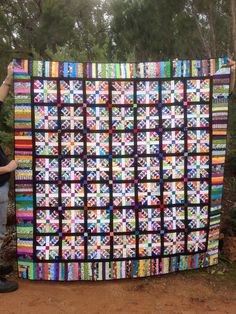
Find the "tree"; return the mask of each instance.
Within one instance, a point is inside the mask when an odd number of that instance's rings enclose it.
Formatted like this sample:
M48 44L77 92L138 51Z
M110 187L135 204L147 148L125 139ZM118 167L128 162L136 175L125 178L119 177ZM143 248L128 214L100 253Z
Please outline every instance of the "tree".
M233 54L235 59L236 57L236 0L230 0L230 9L231 23L232 37L233 49Z

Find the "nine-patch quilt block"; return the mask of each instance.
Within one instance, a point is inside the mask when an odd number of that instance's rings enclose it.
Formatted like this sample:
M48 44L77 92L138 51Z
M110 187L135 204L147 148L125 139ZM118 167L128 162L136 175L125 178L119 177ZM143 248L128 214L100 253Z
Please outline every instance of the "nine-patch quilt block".
M38 280L103 280L123 278L132 278L163 274L176 271L210 266L216 264L218 259L218 241L226 142L229 87L230 73L224 58L205 60L180 60L146 63L83 63L23 60L15 60L14 78L15 96L15 157L19 163L15 179L16 201L18 269L20 277Z

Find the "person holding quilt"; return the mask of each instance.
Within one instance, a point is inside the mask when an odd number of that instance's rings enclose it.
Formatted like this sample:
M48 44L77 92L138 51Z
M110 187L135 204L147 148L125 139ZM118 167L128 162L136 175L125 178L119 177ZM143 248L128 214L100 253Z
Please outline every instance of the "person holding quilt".
M228 59L228 63L227 66L230 66L231 71L230 84L230 94L232 94L234 90L235 82L235 76L236 66L236 62L231 59Z
M9 185L10 174L17 168L17 164L15 160L8 161L7 157L0 145L0 253L6 231L8 199ZM17 282L11 281L6 280L4 276L12 272L14 268L10 265L4 265L2 260L0 258L0 293L7 292L15 291L18 287ZM13 82L13 65L9 63L7 76L6 78L0 87L0 107L2 106L4 101L8 94Z

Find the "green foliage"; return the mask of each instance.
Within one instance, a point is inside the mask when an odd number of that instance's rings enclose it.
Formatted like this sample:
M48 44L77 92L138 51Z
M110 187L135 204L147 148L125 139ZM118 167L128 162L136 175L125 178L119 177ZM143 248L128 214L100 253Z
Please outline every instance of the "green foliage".
M14 121L13 99L13 97L9 96L6 100L0 111L0 117L1 115L0 124L0 142L2 147L5 148L9 148L12 153L13 151L14 139L13 135Z

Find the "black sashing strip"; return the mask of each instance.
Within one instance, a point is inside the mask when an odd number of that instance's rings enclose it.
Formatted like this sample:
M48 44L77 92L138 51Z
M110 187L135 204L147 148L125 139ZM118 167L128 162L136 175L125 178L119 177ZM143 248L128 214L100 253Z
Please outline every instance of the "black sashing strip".
M61 113L60 84L60 79L57 79L57 102L58 114L57 112L58 118L58 208L62 209L62 200L61 196L62 192L62 161L61 138ZM63 235L62 230L62 221L63 217L62 210L58 210L59 218L59 231L58 229L59 235L59 260L63 259L62 258L62 239Z
M164 256L164 189L163 168L163 148L162 150L163 144L163 129L162 112L163 108L162 101L162 84L159 80L158 89L159 87L158 115L159 113L159 171L160 181L159 179L160 185L160 207L161 231L160 237L161 243L161 250L160 254ZM161 270L161 265L159 265L159 273Z
M87 133L97 134L106 132L107 131L101 130L87 130ZM181 127L175 128L165 128L164 131L181 131L184 129ZM45 133L55 132L55 130L36 129L34 129L38 132ZM209 130L209 128L207 127L200 127L202 128L196 127L191 127L191 130ZM120 134L123 133L130 133L133 131L129 130L116 130L116 132ZM149 132L156 131L156 129L146 129L144 128L139 131L141 132ZM76 131L72 130L62 130L67 132L65 133L73 133ZM175 156L178 155L183 155L179 153L177 153L173 155ZM148 154L146 155L151 155L156 156L156 154ZM126 108L130 107L127 104ZM82 130L76 130L78 132ZM167 105L170 107L171 107L171 105ZM169 152L168 155L171 155ZM46 108L46 105L42 105L45 106ZM143 155L145 155L144 153ZM122 156L124 156L123 154Z
M129 209L133 208L133 206L114 206L115 209ZM70 207L69 206L65 208L69 210L78 209L82 209L85 208L81 206L71 207ZM206 204L199 203L196 203L192 204L188 204L189 207L199 206L204 205L208 205ZM142 208L157 208L157 205L142 205ZM181 204L169 204L165 206L168 207L172 207L181 206ZM89 209L101 209L103 208L96 206L94 206ZM41 208L38 206L39 209L51 209L51 207L47 207L47 206ZM126 183L125 180L124 183ZM54 183L55 185L55 182Z
M189 105L188 104L187 99L187 81L185 78L184 83L184 97L183 102L184 116L184 223L185 227L184 238L184 251L187 252L188 229L188 174L187 170L188 166L188 127L187 110L187 106L184 105L185 104Z
M113 227L113 212L114 214L113 207L113 176L112 165L113 161L112 154L112 142L113 134L109 132L109 182L110 195L109 204L110 226L110 233L114 232ZM109 95L107 104L107 108L109 115L109 131L112 132L112 109L113 111L112 102L112 82L108 80L109 88ZM113 259L114 251L114 235L110 237L110 259Z
M70 236L75 236L77 235L82 236L83 234L83 232L67 232L69 233L64 232L63 235ZM185 229L181 228L177 228L175 229L166 231L166 233L172 234L173 233L180 232L184 232ZM133 231L130 231L126 232L114 232L115 235L134 235L134 233ZM93 235L91 236L100 236L98 235L105 236L109 236L109 232L95 232L91 234ZM142 233L143 234L150 234L157 233L159 232L151 231L147 231L143 230ZM58 233L57 232L53 233L49 232L46 232L42 234L45 235L58 235ZM198 231L205 230L208 228L206 227L204 228L194 228L194 231ZM124 208L127 210L133 210L133 206L132 208ZM104 210L103 208L99 208L98 210ZM71 209L73 210L77 210L77 208L75 209ZM203 205L200 206L203 207ZM154 210L156 208L155 206Z
M135 202L135 231L136 237L135 235L136 241L136 256L138 259L139 255L139 238L140 240L139 234L140 230L139 229L139 214L140 208L139 210L138 191L138 141L138 131L137 116L138 112L137 103L137 81L133 79L134 89L134 98L133 115L134 119L133 120L134 126L133 124L134 132L134 182Z
M87 173L87 143L87 109L86 90L86 80L84 79L82 80L83 88L83 111L84 119L83 123L84 127L83 133L84 147L84 152L83 156L84 162L84 259L87 260L88 256L88 223L87 200L88 196Z
M159 82L175 80L198 80L198 79L202 80L210 77L208 76L186 76L184 77L180 77L154 78L108 78L89 78L83 77L85 78L69 77L60 77L60 79L66 80L68 79L72 81L75 80L81 80L94 82L95 81L117 81L122 82L120 81L130 82L134 80L138 82L143 81L159 81ZM43 75L44 76L34 76L34 79L37 80L57 80L57 78L51 76L47 76Z
M163 157L172 157L170 156L176 157L180 157L184 155L181 153L176 154L170 153L163 153ZM88 155L88 158L107 158L107 155L102 156L98 155ZM204 156L207 154L205 153L189 153L188 156ZM118 155L114 155L115 158L128 158L131 156L127 154L121 155L116 154ZM155 157L158 155L154 154L142 154L141 158L142 157L146 158L147 157ZM40 155L40 158L48 158L53 157L50 155ZM70 154L63 156L63 158L72 158L76 155L68 155ZM82 154L78 155L75 156L83 158ZM173 179L173 180L177 181L181 179ZM35 157L39 157L35 154L34 155ZM150 179L149 181L151 182L154 181ZM54 132L47 132L50 133L56 133ZM172 180L171 178L167 180ZM195 180L194 178L190 180ZM190 128L187 130L191 130ZM78 132L76 133L80 133L82 132ZM105 133L107 132L102 132ZM124 181L123 179L122 182ZM40 133L42 133L41 131ZM130 131L129 133L131 133Z

